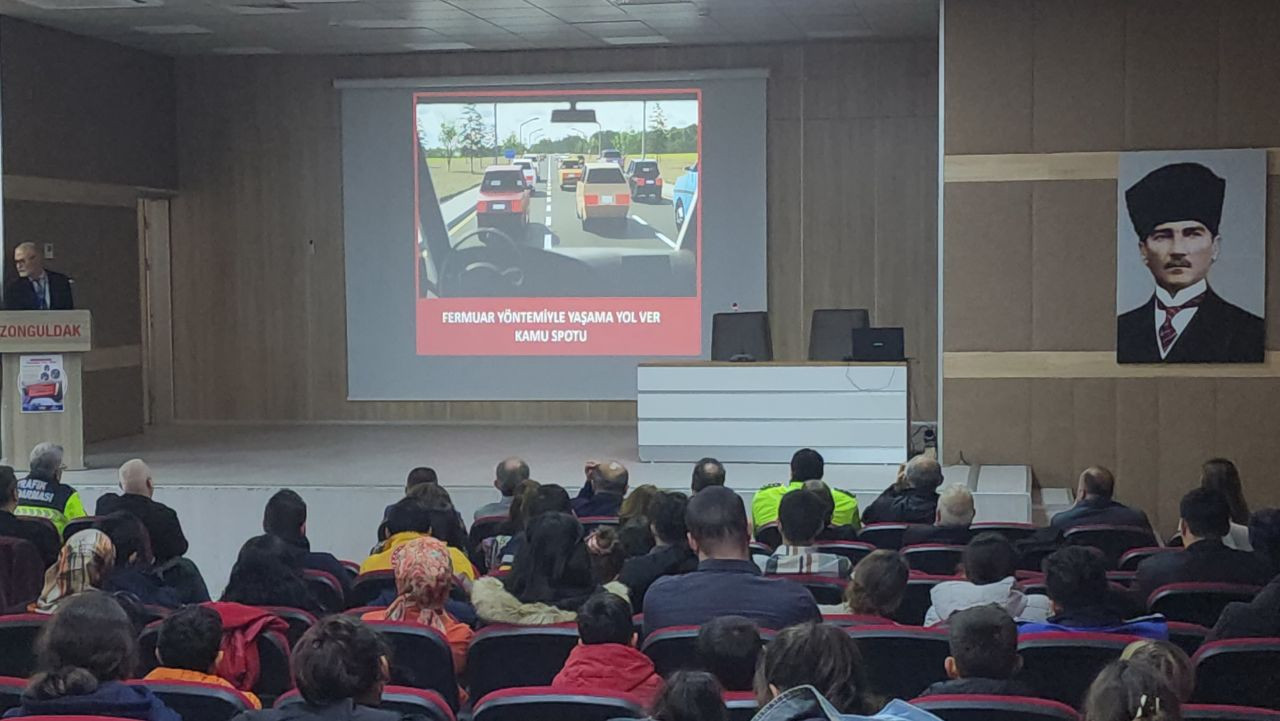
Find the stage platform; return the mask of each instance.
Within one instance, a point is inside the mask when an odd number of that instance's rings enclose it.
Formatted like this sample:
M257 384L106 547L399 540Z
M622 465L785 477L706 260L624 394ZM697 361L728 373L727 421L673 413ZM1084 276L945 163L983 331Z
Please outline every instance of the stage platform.
M128 458L141 457L152 467L157 487L155 499L176 508L192 547L189 555L201 568L213 594L223 588L241 542L261 531L262 510L268 497L281 488L294 488L309 504L309 534L315 548L352 560L361 561L374 543L384 507L402 497L407 470L420 464L433 467L468 522L475 508L498 497L492 486L494 465L512 454L527 459L535 480L563 485L573 496L582 485L584 460L617 459L628 466L632 486L650 484L688 492L692 463L642 463L638 460L635 426L575 426L541 427L456 425L176 425L148 430L144 435L91 444L86 451L87 471L67 472L65 480L80 490L86 507L91 512L99 495L116 489L116 468ZM1033 520L1031 470L1025 466L946 467L947 482L965 482L975 493L979 519ZM893 481L897 466L827 465L826 482L856 494L864 508ZM728 485L741 493L749 504L752 493L764 485L788 480L786 464L726 463Z

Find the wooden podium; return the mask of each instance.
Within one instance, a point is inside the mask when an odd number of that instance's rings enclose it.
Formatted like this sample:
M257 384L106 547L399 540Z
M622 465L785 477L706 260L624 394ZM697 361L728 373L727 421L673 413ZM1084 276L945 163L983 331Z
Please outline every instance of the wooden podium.
M82 380L83 354L91 348L91 314L86 310L59 311L0 311L0 449L5 463L20 469L26 469L31 449L40 442L49 441L63 446L65 466L72 471L84 469L83 392Z

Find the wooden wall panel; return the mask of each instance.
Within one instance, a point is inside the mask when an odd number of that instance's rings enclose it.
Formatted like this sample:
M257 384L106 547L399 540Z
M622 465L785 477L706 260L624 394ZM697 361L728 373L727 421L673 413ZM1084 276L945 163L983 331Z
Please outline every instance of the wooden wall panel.
M921 161L921 149L936 145L936 43L910 42L627 49L341 57L184 58L177 61L180 194L173 207L174 356L176 416L184 420L545 422L628 422L636 416L632 402L350 402L346 401L345 292L342 238L339 108L334 78L428 77L576 72L587 66L597 72L768 67L769 296L776 356L782 360L805 357L809 311L854 300L908 326L909 346L921 354L911 381L928 394L917 407L920 419L935 418L933 383L938 368L928 340L936 336L936 302L901 289L934 287L936 242L930 225L936 214L936 165ZM902 215L884 224L901 242L889 242L878 233L880 212ZM823 143L858 152L863 164L851 164ZM880 139L902 152L900 166L894 151L876 147ZM901 120L889 133L878 123ZM877 288L896 289L882 301Z
M1200 462L1219 454L1235 459L1246 479L1247 494L1256 508L1280 502L1280 487L1268 479L1280 456L1268 433L1280 422L1280 384L1275 384L1275 358L1255 367L1124 367L1114 363L1115 263L1116 249L1116 150L1280 146L1280 45L1280 6L1266 0L1035 0L1030 17L1004 0L968 0L946 4L947 173L944 271L947 278L944 336L951 359L944 368L944 454L948 461L1032 463L1040 484L1071 487L1081 469L1097 462L1116 471L1120 499L1143 506L1165 534L1176 524L1178 499L1197 482ZM1274 161L1268 189L1268 349L1280 347L1280 197ZM993 100L990 80L1012 89L1006 98ZM1020 233L1029 253L1007 240L1010 232ZM1024 93L1024 72L1033 73L1033 93ZM1020 66L995 69L994 56ZM1010 429L1028 422L1026 440ZM1030 143L1022 132L1024 119L1032 131Z

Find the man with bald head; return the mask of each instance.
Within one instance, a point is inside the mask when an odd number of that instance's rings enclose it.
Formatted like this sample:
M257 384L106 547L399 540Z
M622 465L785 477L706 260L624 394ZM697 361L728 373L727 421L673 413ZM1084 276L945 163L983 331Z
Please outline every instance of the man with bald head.
M908 461L904 469L903 481L890 486L867 509L863 516L864 523L894 523L931 524L935 521L939 496L937 490L944 480L939 462L929 454L922 454Z
M494 487L499 491L501 497L498 501L483 505L474 512L474 519L509 515L510 508L515 492L521 483L530 478L530 467L526 461L517 457L509 457L499 463L495 471Z
M628 488L629 474L625 466L617 461L608 461L604 462L588 461L585 467L586 481L578 496L572 502L573 511L578 517L617 516Z
M120 467L118 475L121 494L107 493L98 499L94 515L101 516L120 511L129 512L141 520L149 535L157 565L162 565L167 561L184 555L188 548L188 542L184 535L176 513L169 507L152 499L154 485L151 470L144 461L135 458L127 461Z
M6 310L71 310L74 306L70 281L66 275L45 268L43 253L35 243L25 242L16 247L14 257L17 274L4 285L4 306Z
M1110 470L1101 466L1093 466L1082 472L1078 482L1075 506L1052 516L1050 526L1064 531L1077 526L1099 524L1151 528L1148 518L1142 510L1126 506L1114 500L1115 478Z

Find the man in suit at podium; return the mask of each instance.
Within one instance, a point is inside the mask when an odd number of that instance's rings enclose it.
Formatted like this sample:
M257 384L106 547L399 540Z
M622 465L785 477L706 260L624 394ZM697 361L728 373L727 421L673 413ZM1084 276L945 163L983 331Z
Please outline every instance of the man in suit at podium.
M15 264L18 276L4 285L4 306L6 310L70 310L74 307L70 280L66 275L44 268L44 255L34 243L24 242L15 248Z

